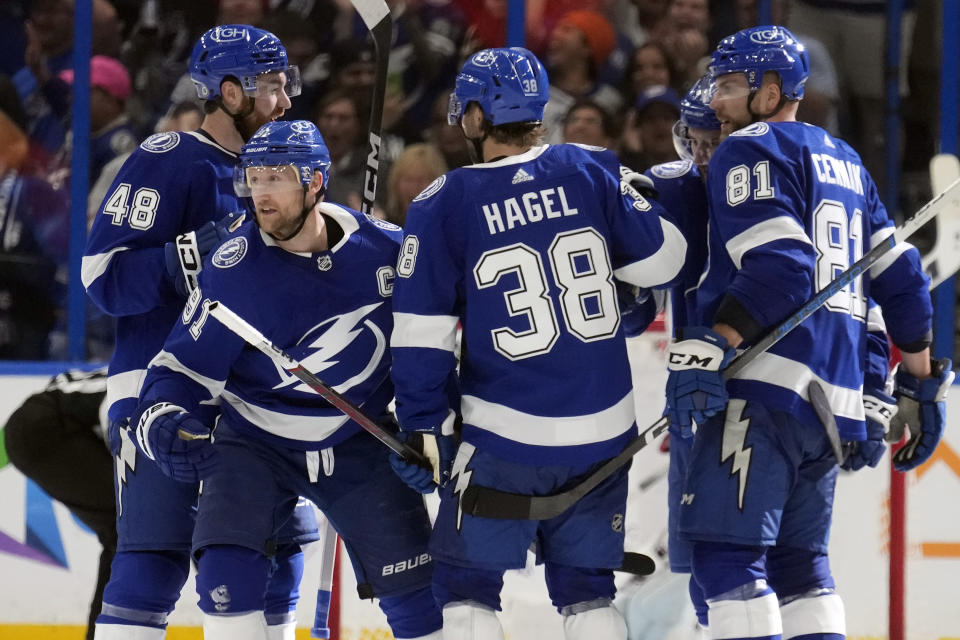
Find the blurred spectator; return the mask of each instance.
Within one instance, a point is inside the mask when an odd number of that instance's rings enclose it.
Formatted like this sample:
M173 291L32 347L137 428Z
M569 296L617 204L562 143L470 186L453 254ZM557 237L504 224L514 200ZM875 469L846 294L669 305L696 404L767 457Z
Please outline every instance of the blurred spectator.
M458 54L464 38L466 20L458 7L449 0L419 1L387 0L393 19L393 32L389 57L388 102L394 102L393 108L384 112L384 130L390 130L408 140L420 139L420 133L428 124L434 99L451 81L457 71ZM354 21L354 37L361 38L367 35L366 27L357 15Z
M839 86L835 67L829 53L824 45L812 35L797 30L790 24L788 0L770 0L771 23L788 27L804 45L808 53L810 65L810 75L804 87L804 98L800 103L798 119L824 128L832 134L839 135L838 119ZM738 30L758 25L757 0L735 0L735 6Z
M652 34L666 14L669 2L665 0L618 0L614 3L612 14L618 27L632 42L635 47L639 47L648 42Z
M230 24L246 24L260 27L269 3L262 0L218 0L218 13L216 21L217 25Z
M171 107L167 115L159 121L155 130L157 132L182 131L194 131L200 128L204 114L202 109L197 103L190 101L186 101L175 104Z
M589 99L584 99L575 103L568 112L564 120L563 133L564 142L585 144L598 147L611 148L616 134L612 117L601 107Z
M671 87L655 86L647 89L639 96L636 105L635 121L639 134L640 148L627 148L621 152L621 162L638 172L642 172L654 165L672 161L678 159L673 142L673 126L680 116L680 97Z
M878 185L882 194L886 173L886 155L884 113L885 97L886 3L864 0L793 0L788 28L803 41L799 34L807 34L823 43L834 63L838 77L841 96L840 134L848 139L863 159L865 166ZM906 2L901 25L901 45L898 69L900 94L905 97L908 92L907 75L915 17L911 2Z
M544 121L547 142L558 143L562 140L562 130L563 118L577 99L589 98L611 113L615 113L622 102L621 94L611 86L597 82L597 71L613 50L615 45L615 33L611 24L601 13L577 9L566 14L560 19L549 40L547 56L548 75L551 83L550 99L545 108Z
M644 90L655 85L673 86L676 76L670 57L664 48L659 43L651 41L636 48L632 54L625 74L623 92L626 104L631 105L635 104L636 98Z
M50 350L49 337L64 302L68 248L69 203L66 192L54 190L45 180L19 173L19 167L27 155L26 117L9 78L0 75L0 359L40 360L48 357Z
M447 118L449 96L450 90L440 94L435 101L431 123L424 136L427 141L433 143L441 153L447 166L451 169L461 167L472 163L469 152L469 148L464 136L460 127L449 125Z
M117 59L98 55L90 59L90 155L89 178L91 185L96 182L104 166L115 157L133 152L139 142L138 137L130 125L125 109L127 101L131 94L131 81L126 69ZM58 77L72 86L74 74L72 68L61 72ZM70 165L69 155L72 144L67 144L64 148L65 159L63 164Z
M24 66L24 52L27 43L26 38L25 23L31 4L30 0L8 0L0 3L0 73L11 76Z
M321 51L321 40L327 40L327 48L332 44L329 34L321 35L311 21L303 19L301 15L292 11L283 10L270 13L262 22L262 27L277 36L284 45L287 51L289 64L298 67L302 83L300 96L285 113L284 119L290 120L305 119L309 120L315 112L317 101L324 83L329 79L329 49Z
M413 199L435 180L449 171L440 151L433 145L425 143L418 143L406 147L393 164L387 185L387 205L384 213L387 220L400 226L404 225L407 211Z
M706 33L690 27L669 30L657 39L666 51L670 52L670 58L675 74L674 88L685 93L698 78L702 76L709 61L709 43Z
M323 97L318 108L316 123L326 143L331 159L329 184L326 193L327 200L359 210L362 200L363 180L365 171L367 152L363 122L357 100L352 94L339 90L330 92ZM382 183L389 172L388 162L381 161L378 178L381 182L377 191L376 201L382 210L386 199L385 190Z
M373 45L368 39L359 40L351 38L338 41L334 43L330 56L330 68L329 89L347 91L359 100L368 101L374 85L376 72L376 57Z
M692 29L706 35L709 31L711 21L708 0L671 0L666 15L666 25L669 30L676 31L687 29Z
M465 16L466 27L466 44L465 57L481 49L488 48L502 47L506 45L507 13L508 0L454 0Z

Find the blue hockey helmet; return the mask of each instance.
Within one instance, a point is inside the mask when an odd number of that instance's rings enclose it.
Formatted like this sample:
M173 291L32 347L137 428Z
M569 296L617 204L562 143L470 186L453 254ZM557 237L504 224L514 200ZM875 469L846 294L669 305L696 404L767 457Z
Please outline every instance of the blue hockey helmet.
M457 125L470 102L477 102L490 122L495 125L519 122L542 122L544 109L549 97L549 83L545 69L535 55L521 47L483 49L469 58L456 78L454 90L451 94L448 109L448 123Z
M277 181L271 185L271 178L256 170L264 168L285 168L291 166L295 169L300 185L305 188L312 180L315 171L320 171L326 186L331 162L330 155L322 136L314 123L304 120L291 121L276 121L265 124L242 146L238 165L234 173L234 187L238 196L251 196L253 191L289 190L289 181Z
M711 56L710 70L715 77L731 73L741 72L745 73L751 91L760 90L764 73L770 70L778 73L781 80L781 94L789 101L802 99L810 68L808 55L805 47L787 28L774 25L765 25L745 29L723 39Z
M709 106L714 90L712 74L708 73L697 80L680 102L681 117L673 127L674 147L681 159L689 160L701 166L706 164L719 141L721 124L714 112ZM703 130L695 134L691 133L691 129Z
M221 95L221 82L228 77L234 77L241 85L245 93L252 95L269 88L258 84L258 75L271 72L284 72L286 76L285 93L291 97L299 95L301 86L298 67L289 65L286 50L278 38L270 32L247 25L232 24L214 27L203 34L193 48L189 65L190 76L201 99L211 100Z

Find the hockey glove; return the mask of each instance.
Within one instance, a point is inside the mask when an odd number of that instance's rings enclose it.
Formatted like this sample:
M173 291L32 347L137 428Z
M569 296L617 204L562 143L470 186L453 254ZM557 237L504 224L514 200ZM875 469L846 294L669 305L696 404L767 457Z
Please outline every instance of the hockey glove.
M618 305L621 317L621 321L626 337L634 337L640 335L650 324L655 319L657 312L657 301L651 290L643 289L615 279L614 283L616 288Z
M862 441L851 441L844 444L847 452L841 468L850 471L857 471L865 466L876 467L885 453L887 446L884 439L890 427L890 421L897 412L896 399L882 391L875 391L864 393L863 400L866 421L867 439Z
M685 439L693 435L692 422L702 423L709 417L724 410L729 398L721 372L734 357L736 350L728 345L724 337L705 327L683 328L668 351L668 377L666 389L666 411L670 420L670 432Z
M951 359L945 358L939 361L932 361L932 378L920 380L910 374L900 365L895 374L894 396L897 400L897 413L892 417L887 438L888 442L898 442L903 436L905 428L909 428L910 438L906 445L897 451L893 458L894 468L901 472L912 470L927 460L932 455L942 435L945 423L945 396L954 378Z
M164 246L165 267L168 275L172 280L177 291L181 296L186 297L197 287L197 276L202 268L202 259L209 253L229 238L243 222L246 214L238 213L230 213L217 222L207 222L194 231L178 235L174 242L167 242Z
M182 482L195 483L209 476L214 472L218 462L218 453L213 446L210 429L193 416L177 406L167 403L159 403L149 407L142 412L137 424L135 442L142 453L155 462L164 474L171 478Z
M419 493L426 494L432 493L437 486L444 486L450 477L453 460L457 450L457 441L454 432L454 422L455 416L452 411L449 418L441 425L439 431L399 432L398 438L414 447L421 450L423 454L430 462L432 468L428 469L405 460L395 453L391 453L389 461L394 471L406 484Z

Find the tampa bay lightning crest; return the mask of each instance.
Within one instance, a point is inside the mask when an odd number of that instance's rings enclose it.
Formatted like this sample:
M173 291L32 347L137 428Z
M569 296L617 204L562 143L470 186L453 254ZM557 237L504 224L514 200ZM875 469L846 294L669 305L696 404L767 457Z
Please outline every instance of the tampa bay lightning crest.
M179 134L175 132L166 132L152 135L141 143L140 148L151 153L164 153L178 146L180 139Z
M329 318L307 331L294 347L287 349L290 355L301 362L306 369L313 372L340 393L345 393L351 388L364 382L377 371L386 353L388 337L370 316L379 306L390 303L376 302ZM310 394L316 393L297 378L278 366L277 372L281 380L273 389L280 389L291 387L297 391Z
M240 262L247 252L247 239L241 235L230 239L217 250L212 259L213 266L220 268L228 268L233 266Z

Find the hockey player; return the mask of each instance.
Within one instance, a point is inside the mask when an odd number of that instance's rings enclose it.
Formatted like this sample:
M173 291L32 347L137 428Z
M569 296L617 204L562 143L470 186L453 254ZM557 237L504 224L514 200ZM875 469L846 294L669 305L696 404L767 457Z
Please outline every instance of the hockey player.
M843 605L834 588L826 553L837 461L823 426L810 403L818 388L825 395L842 440L863 441L867 438L861 398L869 296L881 305L893 340L905 354L894 389L900 410L894 420L907 420L913 439L893 460L897 470L913 469L931 455L943 429L945 392L953 377L949 360L932 363L929 356L931 305L916 249L901 243L874 267L724 385L721 373L737 347L746 347L788 316L894 228L858 155L846 143L794 119L809 68L803 46L783 27L765 26L744 30L723 40L711 58L718 89L711 103L727 137L709 161L709 260L697 294L696 322L708 325L686 330L669 352L668 409L675 432L689 431L692 420L698 425L680 506L680 534L693 541L692 571L706 598L711 638L837 638L845 633Z
M92 226L82 267L83 282L95 304L117 318L117 343L110 363L107 393L116 470L118 547L97 628L96 640L151 640L164 638L168 613L173 609L188 574L200 474L191 466L175 459L165 461L167 475L137 452L126 425L135 407L148 362L161 350L164 338L179 318L187 291L203 256L228 236L239 215L226 216L244 208L233 191L232 176L240 145L264 123L281 116L300 86L297 68L288 66L285 48L273 34L244 25L223 25L206 32L194 47L189 72L204 103L205 116L199 131L158 133L146 139L124 164L113 183ZM316 538L316 526L310 506L298 511L302 522L291 523L277 552L278 568L271 585L270 614L272 638L293 639L297 590L303 562L299 544ZM179 454L191 461L194 452L187 450ZM215 405L204 409L214 414Z
M435 563L433 589L444 616L444 638L485 640L504 637L497 617L504 570L524 566L527 550L534 538L540 542L551 600L563 617L566 638L627 638L623 618L610 604L615 591L612 569L621 564L628 469L621 469L563 515L545 522L480 519L460 512L459 497L471 483L527 494L549 494L575 485L582 476L620 451L636 433L630 370L616 300L614 277L643 288L670 284L682 266L686 244L676 227L663 217L663 209L620 180L619 164L612 151L574 145L540 146L541 125L549 84L541 63L525 48L483 49L466 61L450 98L449 119L460 127L481 162L443 175L417 197L409 210L397 270L392 339L398 418L404 432L419 432L437 447L436 471L441 500L430 548ZM450 406L443 384L456 369L455 347L458 323L463 326L459 380L463 395L459 406ZM421 492L433 490L431 473L391 458L399 475ZM462 415L462 442L456 450L454 428L458 413Z
M236 183L239 191L253 196L256 225L248 224L216 251L200 276L200 288L193 294L160 353L150 364L137 413L136 440L146 455L161 463L183 446L178 429L205 437L211 428L202 406L223 398L215 443L205 439L192 440L199 472L211 456L220 460L217 470L204 483L193 546L199 558L197 585L206 640L265 640L264 595L271 567L269 544L276 526L291 514L300 494L322 509L345 542L363 597L378 597L396 638L440 638L441 617L430 591L429 521L421 496L407 488L391 471L386 448L326 401L207 314L206 305L214 299L232 309L373 416L383 417L393 394L387 338L392 328L391 295L401 233L399 227L322 200L331 159L316 125L301 121L268 123L243 147Z
M671 289L673 327L684 327L697 317L696 302L697 287L706 262L708 220L706 182L709 161L721 138L721 124L709 105L713 95L713 77L708 73L696 83L681 101L681 117L674 127L674 142L680 161L656 165L644 173L653 181L658 194L658 201L667 211L675 214L677 227L683 232L688 244L687 259L677 285ZM853 470L878 464L886 448L883 438L890 416L895 410L895 403L884 391L889 368L889 347L884 323L877 306L871 304L869 313L864 386L864 406L867 422L868 439L847 443L849 453L842 468ZM669 443L668 551L671 572L691 573L691 542L679 536L677 530L684 478L693 441L675 428ZM690 580L689 593L701 626L707 627L707 607L702 590L695 580ZM656 606L663 607L665 603L661 601Z

